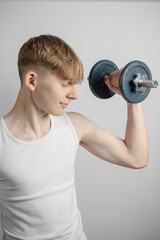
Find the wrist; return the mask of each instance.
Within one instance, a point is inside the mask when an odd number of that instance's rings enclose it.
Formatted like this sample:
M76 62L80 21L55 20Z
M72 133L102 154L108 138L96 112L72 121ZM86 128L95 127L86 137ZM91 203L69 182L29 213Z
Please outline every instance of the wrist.
M137 108L141 108L142 107L142 103L141 102L139 103L133 103L127 102L127 106L130 108L133 107Z

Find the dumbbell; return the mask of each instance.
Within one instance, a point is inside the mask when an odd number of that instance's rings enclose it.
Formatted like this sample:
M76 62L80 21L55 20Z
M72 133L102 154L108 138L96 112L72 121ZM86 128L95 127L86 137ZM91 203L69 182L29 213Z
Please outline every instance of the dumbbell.
M119 79L119 87L122 97L128 102L133 103L137 103L141 102L147 97L150 92L151 88L155 88L158 86L158 82L154 80L152 80L152 77L151 72L147 65L143 62L139 61L135 60L137 61L132 61L127 64L122 70ZM102 99L106 99L110 98L115 95L115 93L109 89L105 82L105 81L111 73L117 70L118 70L118 68L115 63L109 60L102 60L98 62L92 67L92 68L89 74L88 81L89 79L89 86L93 94L97 97Z

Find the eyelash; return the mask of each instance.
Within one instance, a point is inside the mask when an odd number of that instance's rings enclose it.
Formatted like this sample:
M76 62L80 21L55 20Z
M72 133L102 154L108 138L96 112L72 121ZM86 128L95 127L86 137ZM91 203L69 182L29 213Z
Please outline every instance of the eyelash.
M70 85L69 83L65 84L62 84L63 87L66 87Z

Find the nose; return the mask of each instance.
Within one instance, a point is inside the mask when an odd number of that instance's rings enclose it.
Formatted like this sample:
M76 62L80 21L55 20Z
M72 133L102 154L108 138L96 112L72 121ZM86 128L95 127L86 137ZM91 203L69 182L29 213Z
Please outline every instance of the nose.
M67 97L72 100L74 100L78 99L78 95L77 86L74 84L69 87L71 87Z

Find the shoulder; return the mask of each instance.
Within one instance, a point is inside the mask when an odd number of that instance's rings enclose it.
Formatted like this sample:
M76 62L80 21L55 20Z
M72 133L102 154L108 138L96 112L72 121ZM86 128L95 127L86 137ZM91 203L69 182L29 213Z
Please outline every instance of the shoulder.
M75 121L79 120L82 121L88 118L85 117L85 116L79 113L75 112L66 112L67 116L69 117L71 121Z
M96 125L89 119L83 115L79 113L75 112L66 112L67 115L74 126L79 127L84 127L82 126L86 127L93 126Z
M66 113L70 120L77 134L77 135L80 143L84 137L91 131L96 127L94 123L86 117L83 115L79 113L75 112L66 112Z

